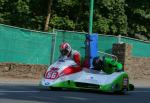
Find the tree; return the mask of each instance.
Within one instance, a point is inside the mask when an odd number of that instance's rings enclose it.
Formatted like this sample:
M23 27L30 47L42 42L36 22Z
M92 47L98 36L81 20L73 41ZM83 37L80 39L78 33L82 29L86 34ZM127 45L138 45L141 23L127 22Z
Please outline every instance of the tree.
M148 0L141 0L143 1L137 0L126 0L126 4L128 5L126 8L126 14L128 17L128 24L129 22L128 29L128 34L132 35L134 38L135 34L141 35L144 35L146 37L145 40L146 38L150 39L150 25L149 27L150 21L150 1Z
M116 34L114 35L122 34L126 34L127 32L127 17L125 13L125 0L97 0L95 4L96 5L95 8L95 19L94 24L95 22L94 31L98 31L101 33L110 34ZM98 29L99 27L99 30Z
M48 11L45 24L44 31L48 31L50 18L51 16L51 9L53 0L48 0L48 8L47 13Z

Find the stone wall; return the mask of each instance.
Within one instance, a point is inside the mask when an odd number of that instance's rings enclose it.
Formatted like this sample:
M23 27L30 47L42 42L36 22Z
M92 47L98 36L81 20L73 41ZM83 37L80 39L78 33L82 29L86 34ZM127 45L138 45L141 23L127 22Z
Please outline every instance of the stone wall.
M132 56L131 54L132 48L129 44L128 44L122 43L124 44L113 44L112 53L118 57L118 59L123 65L123 67L125 63L129 61L127 60L131 60Z
M125 66L125 70L129 73L131 78L134 79L150 79L150 58L142 58L132 57L132 58L129 63L129 60L128 63L124 64L127 66Z
M133 79L150 79L150 58L136 57L132 56L132 46L128 44L122 43L124 44L113 44L113 46L112 50L114 55L118 56L118 59L123 65L124 70L128 73L130 78Z
M47 66L45 65L31 65L25 64L9 63L0 63L0 77L16 78L24 78L28 79L26 78L35 79L40 79L44 73L47 68Z

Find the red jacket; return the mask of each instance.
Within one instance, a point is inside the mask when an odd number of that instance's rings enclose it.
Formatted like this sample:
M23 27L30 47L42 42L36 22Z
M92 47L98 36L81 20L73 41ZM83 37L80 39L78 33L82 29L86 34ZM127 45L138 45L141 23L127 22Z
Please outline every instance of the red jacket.
M75 61L79 66L81 61L80 58L80 53L78 51L74 50L72 50L68 56L69 57Z

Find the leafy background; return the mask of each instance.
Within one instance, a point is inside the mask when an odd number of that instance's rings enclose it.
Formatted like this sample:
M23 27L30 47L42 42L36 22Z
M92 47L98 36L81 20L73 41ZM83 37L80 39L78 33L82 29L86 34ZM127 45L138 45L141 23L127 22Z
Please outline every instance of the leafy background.
M48 3L51 1L52 3L49 21L49 31L50 31L54 28L56 29L71 30L83 32L88 32L89 14L89 6L90 0L4 0L0 0L0 23L16 26L35 30L44 30L44 27L47 15L48 9ZM93 30L93 32L97 32L101 34L118 35L120 34L123 35L135 38L137 38L145 40L150 40L150 0L95 0L94 9Z

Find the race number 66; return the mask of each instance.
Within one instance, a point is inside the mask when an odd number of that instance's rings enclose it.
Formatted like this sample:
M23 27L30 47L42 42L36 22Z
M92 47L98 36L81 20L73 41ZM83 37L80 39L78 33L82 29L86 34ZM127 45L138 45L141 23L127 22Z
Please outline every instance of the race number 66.
M50 70L46 72L45 77L47 79L54 79L58 78L58 68L51 68Z

